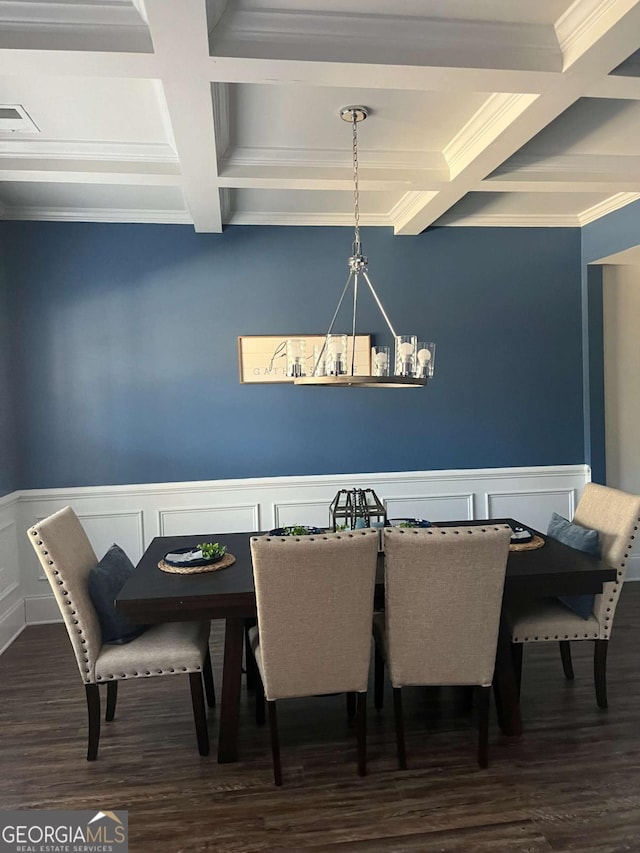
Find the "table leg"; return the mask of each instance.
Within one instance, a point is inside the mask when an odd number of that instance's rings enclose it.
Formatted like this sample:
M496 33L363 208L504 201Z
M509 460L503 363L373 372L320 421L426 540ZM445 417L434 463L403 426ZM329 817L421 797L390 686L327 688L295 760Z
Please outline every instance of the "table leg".
M497 648L495 669L493 682L498 720L501 729L505 735L519 736L522 734L522 726L518 688L512 659L509 627L505 619L501 616Z
M218 747L218 763L229 763L237 761L238 755L237 743L238 739L240 695L241 689L243 643L244 633L244 618L226 618L222 690L220 709L220 717Z

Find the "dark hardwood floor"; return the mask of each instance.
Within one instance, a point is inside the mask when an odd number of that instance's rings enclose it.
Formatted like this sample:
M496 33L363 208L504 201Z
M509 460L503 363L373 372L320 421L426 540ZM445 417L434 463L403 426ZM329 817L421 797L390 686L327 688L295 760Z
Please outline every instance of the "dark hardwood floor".
M598 710L592 684L592 643L573 644L575 682L565 682L558 647L551 643L526 649L522 698L525 736L513 740L499 734L492 711L489 770L481 771L476 764L476 731L461 694L451 689L404 691L408 771L397 771L391 695L388 690L383 713L373 711L372 684L369 697L369 775L357 777L355 726L348 720L343 696L278 703L284 787L273 786L268 728L254 727L253 700L242 687L241 760L232 766L216 764L217 708L209 712L212 751L208 758L198 756L187 676L122 682L115 721L103 724L98 761L87 763L84 692L63 625L30 626L0 658L0 808L128 809L131 853L194 851L430 851L537 853L541 851L579 851L585 853L640 851L640 584L627 584L619 606L609 652L609 711ZM211 646L218 691L221 685L221 626L214 622Z

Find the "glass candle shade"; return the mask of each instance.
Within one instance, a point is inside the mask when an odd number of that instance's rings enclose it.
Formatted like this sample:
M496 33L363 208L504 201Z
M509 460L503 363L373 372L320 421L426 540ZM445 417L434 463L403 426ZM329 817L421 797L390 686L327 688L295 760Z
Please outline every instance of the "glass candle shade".
M347 335L332 335L327 335L326 358L326 371L327 375L341 375L347 373Z
M417 335L397 335L395 343L395 375L408 377L413 376L416 368Z
M314 345L313 362L313 376L326 376L326 348L322 344L318 345Z
M390 362L390 347L386 346L373 346L371 353L371 368L373 376L389 376Z
M305 360L306 356L306 341L301 338L288 338L286 342L287 376L295 378L305 376L306 374Z
M416 376L421 378L428 379L432 377L434 373L435 351L436 344L432 342L418 342L417 347L417 365Z

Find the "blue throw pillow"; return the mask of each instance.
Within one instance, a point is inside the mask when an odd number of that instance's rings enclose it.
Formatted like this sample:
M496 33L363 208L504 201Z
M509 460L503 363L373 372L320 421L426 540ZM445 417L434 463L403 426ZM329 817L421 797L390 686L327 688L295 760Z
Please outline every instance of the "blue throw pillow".
M99 618L103 643L119 644L128 643L146 630L146 626L135 623L115 608L114 600L133 571L134 567L127 555L118 545L113 544L95 567L90 570L88 580L88 591Z
M569 546L594 556L600 557L600 549L599 534L597 530L590 529L571 522L554 512L548 525L547 535ZM593 611L595 597L592 593L583 595L565 596L558 596L559 601L582 618L588 620Z

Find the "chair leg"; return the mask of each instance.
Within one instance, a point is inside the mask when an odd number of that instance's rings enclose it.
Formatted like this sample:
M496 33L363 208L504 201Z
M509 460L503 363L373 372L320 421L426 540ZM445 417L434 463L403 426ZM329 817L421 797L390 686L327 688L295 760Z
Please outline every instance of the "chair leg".
M594 652L594 675L597 703L601 709L608 709L606 678L606 666L608 646L608 640L596 640Z
M374 658L374 705L377 711L383 709L384 695L384 659L376 643Z
M209 741L202 678L199 672L189 673L193 712L199 752L201 756L207 756L209 753Z
M111 681L107 683L107 699L105 719L108 723L114 720L117 699L118 681Z
M402 706L401 688L393 687L394 712L396 733L397 751L399 766L400 769L404 770L407 768Z
M349 719L353 719L356 715L356 696L355 692L346 692L347 715Z
M210 708L215 707L216 702L214 681L210 651L208 647L204 660L202 673L204 684L207 704Z
M460 705L463 712L470 713L473 711L475 688L472 686L467 685L460 688Z
M248 690L257 690L261 688L261 682L255 658L251 650L249 638L249 630L257 624L255 618L248 618L244 620L244 636L245 658L246 684Z
M478 721L479 729L478 752L478 762L480 767L484 769L488 767L488 740L490 699L491 687L486 687L478 686L476 690L478 707Z
M357 755L358 775L362 777L366 775L366 704L367 696L366 692L357 692Z
M574 673L572 663L570 641L566 640L561 640L559 643L561 657L564 674L567 680L574 680Z
M518 699L520 698L521 692L523 661L523 657L524 643L511 643L511 653L515 678Z
M259 726L264 726L265 722L265 696L262 681L258 673L258 682L255 688L255 704L256 724Z
M100 701L99 688L97 684L85 684L88 716L88 740L87 761L94 761L97 757L100 734Z
M275 700L268 700L267 704L269 715L271 740L274 782L276 786L282 786L282 775L279 740L277 720L276 705Z

